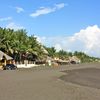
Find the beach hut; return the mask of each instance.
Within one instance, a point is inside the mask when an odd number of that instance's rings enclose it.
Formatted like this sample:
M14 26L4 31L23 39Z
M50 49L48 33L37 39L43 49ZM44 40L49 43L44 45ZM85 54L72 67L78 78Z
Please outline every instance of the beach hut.
M1 50L0 52L0 69L2 69L3 65L6 65L8 63L12 63L10 62L14 59L3 52Z
M74 64L78 64L82 62L81 61L78 57L74 56L70 57L69 58L70 63Z

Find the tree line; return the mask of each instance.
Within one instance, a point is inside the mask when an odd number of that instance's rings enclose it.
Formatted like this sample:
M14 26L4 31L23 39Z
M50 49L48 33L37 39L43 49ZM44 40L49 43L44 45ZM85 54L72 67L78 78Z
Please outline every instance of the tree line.
M69 52L62 50L61 50L58 52L55 51L57 50L53 47L49 48L51 47L45 47L47 50L49 54L49 56L53 57L57 57L63 60L68 60L69 58L70 57L75 56L80 59L82 63L91 62L98 62L100 59L100 58L94 57L88 55L83 52L76 51L74 52Z
M44 46L40 43L38 42L36 37L33 35L29 36L27 35L27 31L23 29L17 30L16 31L12 29L1 28L0 26L0 50L2 50L2 51L7 53L11 56L17 60L20 60L21 58L24 59L25 59L25 56L28 52L29 56L28 54L28 59L33 59L34 57L38 57L35 59L39 59L43 60L47 56L54 58L54 57L58 57L63 60L64 59L68 59L69 56L76 56L80 59L81 59L82 62L89 62L94 61L98 58L92 57L91 57L82 52L79 52L75 51L74 53L65 51L64 50L60 50L58 53L54 47L48 47ZM21 56L19 55L22 54L23 57L19 57Z

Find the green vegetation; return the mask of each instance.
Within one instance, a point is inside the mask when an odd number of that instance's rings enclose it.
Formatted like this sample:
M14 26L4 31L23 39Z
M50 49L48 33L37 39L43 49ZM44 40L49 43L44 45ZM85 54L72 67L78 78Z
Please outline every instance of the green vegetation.
M55 57L59 58L63 60L68 60L69 58L70 57L75 56L81 60L81 63L96 62L100 61L100 58L93 57L89 56L83 52L81 52L75 51L74 53L65 51L63 50L58 51L60 52L56 52L55 48L53 47L50 48L49 46L49 48L45 47L46 48L48 52L50 57Z
M82 52L78 52L76 50L73 54L73 55L78 57L81 61L82 63L89 62L95 62L100 60L99 58L97 58L89 56L86 54Z
M43 50L42 45L39 43L34 35L32 36L28 36L26 30L21 29L21 30L14 31L13 29L0 28L0 50L2 50L2 51L7 53L11 56L16 59L19 59L20 61L20 56L27 53L28 51L28 53L36 55L38 58L38 59L42 59L40 58L44 57L45 53Z
M27 54L27 52L31 54L29 57L30 60L31 56L32 55L33 55L37 56L37 60L38 59L44 60L42 59L46 58L47 54L45 51L49 52L48 53L48 56L53 58L56 57L57 57L63 60L67 60L69 57L74 56L78 57L83 63L86 62L92 62L97 61L100 59L93 57L91 57L82 52L77 52L77 51L73 53L71 52L67 52L63 50L61 50L58 52L55 51L57 50L53 47L49 48L51 47L46 47L41 44L37 41L37 39L34 35L30 36L27 35L27 31L22 29L20 30L15 31L12 29L0 28L0 50L2 50L2 51L7 53L14 58L18 60L20 60L20 55L25 54Z

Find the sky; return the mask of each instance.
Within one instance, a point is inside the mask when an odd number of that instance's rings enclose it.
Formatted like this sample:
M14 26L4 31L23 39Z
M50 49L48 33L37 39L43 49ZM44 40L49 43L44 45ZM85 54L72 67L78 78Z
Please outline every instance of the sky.
M99 42L100 36L100 0L1 0L0 3L0 27L7 28L11 28L16 30L21 29L26 29L26 30L28 33L28 35L32 35L36 36L38 41L42 43L44 45L50 47L55 47L57 51L62 50L62 49L69 52L79 51L84 52L89 55L91 56L100 57L100 40Z

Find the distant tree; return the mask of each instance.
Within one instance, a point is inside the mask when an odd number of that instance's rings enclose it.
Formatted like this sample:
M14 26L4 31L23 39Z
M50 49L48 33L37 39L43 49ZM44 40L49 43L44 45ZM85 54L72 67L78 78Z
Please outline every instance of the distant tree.
M50 57L54 57L56 52L56 49L53 47L49 48L51 47L46 47L47 52L48 50L48 54Z

